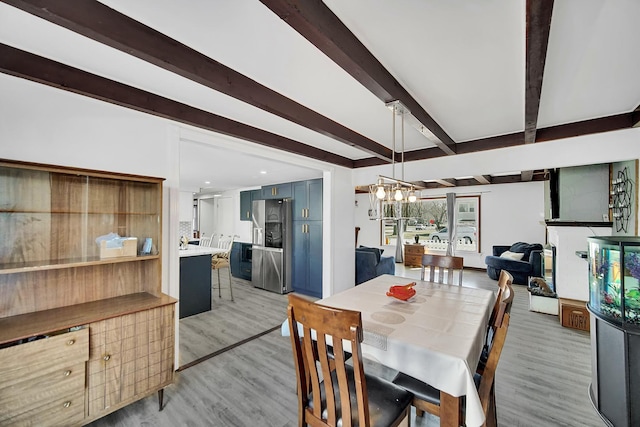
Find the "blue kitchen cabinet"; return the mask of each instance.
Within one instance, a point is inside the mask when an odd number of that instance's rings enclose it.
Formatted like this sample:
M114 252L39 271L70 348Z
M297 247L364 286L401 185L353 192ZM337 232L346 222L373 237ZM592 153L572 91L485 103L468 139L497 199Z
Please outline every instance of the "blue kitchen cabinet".
M294 292L320 298L322 297L322 221L293 221L293 236L292 271L292 287Z
M234 242L230 254L230 263L231 273L233 277L240 278L246 280L251 281L252 269L252 244L243 242Z
M293 183L293 220L318 221L322 221L323 197L323 179L315 179L313 180L301 181Z
M257 190L240 191L240 221L251 221L251 217L252 203L255 200L262 200L262 189L255 189Z
M279 184L264 186L262 188L261 198L265 200L273 199L277 199L292 198L292 187L291 183L283 183Z

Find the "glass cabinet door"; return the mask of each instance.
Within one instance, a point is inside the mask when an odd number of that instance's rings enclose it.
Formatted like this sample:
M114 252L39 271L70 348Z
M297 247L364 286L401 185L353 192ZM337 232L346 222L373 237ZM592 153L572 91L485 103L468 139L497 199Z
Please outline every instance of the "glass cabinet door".
M596 314L617 324L629 324L640 326L640 291L639 287L640 271L640 240L612 236L599 238L589 238L589 279L590 295L589 308Z
M598 313L612 320L621 320L621 312L620 289L621 285L620 262L620 252L617 246L601 242L590 242L589 246L590 256L590 307Z

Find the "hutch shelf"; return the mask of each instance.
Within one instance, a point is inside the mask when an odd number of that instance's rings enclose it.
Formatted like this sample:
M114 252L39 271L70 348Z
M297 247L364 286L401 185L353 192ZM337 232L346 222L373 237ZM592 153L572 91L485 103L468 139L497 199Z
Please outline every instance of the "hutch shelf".
M173 381L174 363L175 300L161 292L162 179L40 164L0 160L0 399L0 424L59 425L83 425L157 391L162 408L162 390ZM110 233L137 239L137 251L126 257L103 258L96 238ZM143 246L145 242L151 243L151 249Z

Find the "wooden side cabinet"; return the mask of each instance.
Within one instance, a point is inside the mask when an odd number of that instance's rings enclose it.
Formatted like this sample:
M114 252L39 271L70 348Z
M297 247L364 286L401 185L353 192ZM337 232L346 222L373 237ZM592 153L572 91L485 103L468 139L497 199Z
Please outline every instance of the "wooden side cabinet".
M404 266L419 267L422 265L422 255L425 254L425 246L418 244L404 244Z
M121 407L170 384L173 378L174 331L168 327L173 325L174 312L173 305L169 305L92 323L89 325L90 337L90 347L87 378L88 400L88 415L92 420L110 412L111 407Z
M162 389L173 381L174 361L175 299L161 293L162 179L48 165L0 160L0 336L0 425L83 425L155 392L162 394ZM106 254L95 239L113 232L127 239L127 250ZM152 240L152 251L142 251L146 239Z

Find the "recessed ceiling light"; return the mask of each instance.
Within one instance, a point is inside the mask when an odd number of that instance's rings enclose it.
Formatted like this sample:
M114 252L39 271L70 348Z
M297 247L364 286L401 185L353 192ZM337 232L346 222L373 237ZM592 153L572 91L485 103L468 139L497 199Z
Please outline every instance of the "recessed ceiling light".
M267 171L263 170L262 171L261 169L260 174L267 174Z
M205 184L210 184L210 181L205 181Z
M213 197L220 197L223 195L219 194L214 194Z

